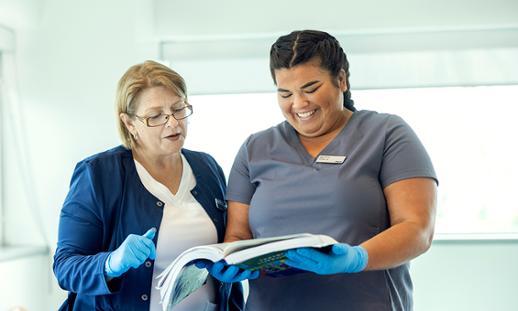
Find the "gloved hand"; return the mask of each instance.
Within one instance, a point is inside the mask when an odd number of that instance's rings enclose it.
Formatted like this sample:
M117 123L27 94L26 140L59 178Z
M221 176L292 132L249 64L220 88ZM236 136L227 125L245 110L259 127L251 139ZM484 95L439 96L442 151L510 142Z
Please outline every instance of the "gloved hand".
M368 253L362 246L352 246L343 243L333 244L330 253L324 253L312 248L302 248L289 250L286 255L288 258L284 263L288 265L299 269L313 272L317 274L326 275L340 273L353 273L363 271L367 265L368 261Z
M105 265L105 272L108 277L118 277L129 270L131 268L137 268L149 258L153 260L156 258L156 252L155 245L153 241L156 232L156 228L151 228L143 236L132 234L128 235L127 237L119 247L108 256Z
M206 268L211 276L222 282L228 283L239 282L248 279L250 280L258 278L260 273L259 270L253 271L242 269L235 265L227 265L224 260L219 261L215 263L208 260L201 260L195 262L196 267L201 269Z

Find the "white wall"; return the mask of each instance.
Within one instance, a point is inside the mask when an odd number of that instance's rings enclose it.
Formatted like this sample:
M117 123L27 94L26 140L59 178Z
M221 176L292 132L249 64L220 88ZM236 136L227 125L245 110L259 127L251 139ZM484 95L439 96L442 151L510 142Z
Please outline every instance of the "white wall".
M518 264L518 241L434 241L429 251L411 263L411 273L414 285L415 311L511 311L518 309Z
M17 225L7 229L7 240L31 244L39 233L30 232L34 226L30 222L33 209L26 207L34 205L41 209L46 225L46 235L51 241L55 240L57 217L75 163L86 155L119 143L115 126L114 99L115 89L118 79L129 66L148 58L156 58L156 45L143 41L140 25L145 18L147 8L142 1L70 1L48 0L33 16L32 24L20 31L17 49L18 80L23 136L24 141L19 141L13 123L12 132L7 134L7 164L7 179L11 182L7 197L7 206L18 207L10 216L9 222L17 221ZM18 144L28 152L34 187L27 192L20 177ZM27 221L21 224L27 230L25 236L19 236L20 220Z
M0 0L0 24L6 23L16 30L16 75L20 97L17 108L22 118L20 127L7 117L3 122L7 122L8 130L4 138L6 157L6 240L8 244L41 245L48 242L51 248L55 247L59 213L75 163L89 154L99 151L119 143L114 121L114 97L116 84L119 78L129 66L141 61L157 57L157 50L153 40L148 39L150 6L148 1L136 0L87 1L70 0L26 0L18 1ZM0 262L0 310L18 304L27 306L31 310L57 309L55 301L62 300L64 294L58 287L52 274L39 272L48 270L52 261L49 256L42 254L30 258ZM20 153L27 155L30 174L27 179L22 178L24 160ZM42 216L43 232L39 230L35 220L38 213ZM32 295L24 294L27 288Z
M62 296L54 293L51 285L52 279L52 275L49 256L43 255L34 255L4 262L0 261L0 274L2 278L0 282L0 311L8 311L15 307L24 307L27 311L48 310L57 310L60 304L60 300L64 300Z
M288 30L292 28L305 28L303 14L275 12L284 26L271 25L269 12L275 7L272 0L266 10L245 18L237 14L236 1L233 8L221 3L179 2L132 0L91 1L67 0L0 0L0 23L7 23L17 31L16 46L16 57L20 112L23 117L20 133L13 124L6 137L7 185L7 241L11 243L55 245L59 212L74 165L81 158L114 145L118 143L114 119L113 99L116 81L130 65L159 55L158 40L160 35L174 35L227 34L233 31L246 33ZM515 281L518 277L518 272L512 263L517 261L517 245L513 243L482 243L460 242L454 245L436 243L427 255L416 260L413 270L416 287L416 310L486 310L498 303L496 310L510 310L516 306ZM33 257L0 263L0 311L17 304L26 305L30 310L55 309L63 296L48 270L52 260L42 253ZM453 2L451 11L434 9L427 21L434 17L444 17L452 26L460 19L467 25L510 24L516 22L516 2L500 0L491 4L494 14L484 14L490 11L483 1L467 2ZM360 18L361 14L347 14L357 2L350 1L344 9L343 19L323 26L340 30L342 24L348 26L369 27L368 21L380 21L373 26L379 28L390 22L395 11L381 9L370 18ZM21 178L20 147L27 156L31 175L28 181ZM188 83L194 84L204 73L202 65L192 76L187 65L179 72L188 76ZM172 24L157 25L152 21L155 13L164 15ZM33 216L39 213L43 216L43 232L39 231ZM405 20L405 28L419 20L410 14ZM366 14L370 12L371 4L360 4L360 11ZM476 15L460 14L467 7L476 11ZM226 71L221 70L219 80L227 80ZM395 3L415 5L414 1L401 1ZM161 8L174 2L175 8ZM238 26L228 16L236 16ZM28 288L33 295L22 295ZM160 6L155 11L152 6L156 3ZM311 22L311 27L317 27L319 23ZM298 4L293 10L303 9ZM506 259L499 262L503 255Z

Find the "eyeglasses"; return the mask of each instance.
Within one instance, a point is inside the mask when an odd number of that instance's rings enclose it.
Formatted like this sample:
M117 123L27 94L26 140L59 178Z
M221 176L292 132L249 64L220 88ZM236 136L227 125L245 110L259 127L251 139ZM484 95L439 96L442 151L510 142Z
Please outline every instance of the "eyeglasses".
M174 109L172 113L168 114L162 113L157 115L146 117L135 115L137 118L149 127L155 127L160 126L166 124L169 120L171 116L176 120L180 120L184 119L188 117L193 114L193 109L191 105L186 105L183 107L178 109Z

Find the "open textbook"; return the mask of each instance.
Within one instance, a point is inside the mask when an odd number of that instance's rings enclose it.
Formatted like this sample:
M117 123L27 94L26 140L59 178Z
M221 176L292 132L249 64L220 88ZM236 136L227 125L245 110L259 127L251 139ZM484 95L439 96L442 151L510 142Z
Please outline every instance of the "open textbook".
M278 276L290 274L290 270L295 270L284 264L286 250L302 247L308 247L323 248L338 242L327 235L315 235L307 233L298 234L266 238L246 240L224 243L199 246L191 248L183 252L158 276L159 280L157 287L160 291L162 307L163 311L172 310L181 301L204 284L208 276L207 270L198 268L192 263L197 260L204 259L216 262L224 259L227 264L237 265L242 268L254 271L259 269L262 275Z

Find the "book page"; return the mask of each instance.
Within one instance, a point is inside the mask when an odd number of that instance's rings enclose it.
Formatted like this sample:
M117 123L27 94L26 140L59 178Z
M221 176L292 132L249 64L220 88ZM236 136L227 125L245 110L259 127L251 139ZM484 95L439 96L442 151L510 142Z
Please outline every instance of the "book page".
M158 277L159 279L157 287L160 291L162 310L170 310L188 296L199 288L203 286L208 276L208 271L205 269L198 269L192 262L195 260L206 259L214 262L223 259L222 249L213 245L205 245L192 248L185 251L178 256Z
M208 271L205 269L200 269L193 265L190 265L183 267L175 283L167 310L171 310L175 306L192 293L204 285L207 280L208 275Z

